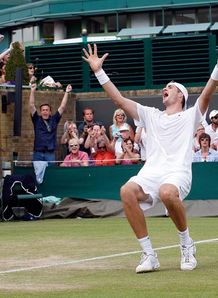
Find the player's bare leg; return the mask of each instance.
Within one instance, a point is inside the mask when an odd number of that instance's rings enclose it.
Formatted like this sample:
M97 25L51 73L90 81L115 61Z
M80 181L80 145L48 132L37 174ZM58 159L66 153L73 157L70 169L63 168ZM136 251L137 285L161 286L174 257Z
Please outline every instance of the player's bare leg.
M159 193L160 191L160 197L162 201L166 207L172 220L176 226L179 232L180 241L181 247L181 270L193 270L197 266L197 262L195 256L196 252L196 248L193 241L189 235L189 230L188 230L186 217L185 208L182 202L179 197L179 193L177 187L171 184L163 184L160 188Z
M139 202L147 199L148 195L144 194L144 193L139 185L133 182L127 182L121 189L121 197L123 204L124 210L128 220L142 248L143 252L140 263L136 268L136 273L141 273L146 272L153 271L159 268L160 266L157 256L152 247L150 239L148 236L148 232L144 215L143 211L140 207Z

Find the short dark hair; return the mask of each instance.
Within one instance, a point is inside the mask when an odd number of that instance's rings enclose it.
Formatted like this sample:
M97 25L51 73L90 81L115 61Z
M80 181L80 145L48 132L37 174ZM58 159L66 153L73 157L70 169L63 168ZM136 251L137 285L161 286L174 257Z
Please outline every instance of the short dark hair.
M94 110L92 108L88 107L87 107L83 109L83 117L85 114L86 109L87 110L91 110L94 116Z
M48 103L45 103L41 104L39 108L40 108L40 111L43 106L48 106L50 109L51 111L51 107Z

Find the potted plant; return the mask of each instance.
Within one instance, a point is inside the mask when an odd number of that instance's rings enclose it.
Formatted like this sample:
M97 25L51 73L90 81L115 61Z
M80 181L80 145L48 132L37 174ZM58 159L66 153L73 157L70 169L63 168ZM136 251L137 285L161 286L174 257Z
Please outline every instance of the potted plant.
M24 52L24 50L22 46L19 42L14 42L12 45L12 49L10 53L10 57L6 65L5 70L5 78L6 82L14 84L15 82L16 73L16 69L19 68L23 69L23 84L29 84L29 78L28 69L23 52Z

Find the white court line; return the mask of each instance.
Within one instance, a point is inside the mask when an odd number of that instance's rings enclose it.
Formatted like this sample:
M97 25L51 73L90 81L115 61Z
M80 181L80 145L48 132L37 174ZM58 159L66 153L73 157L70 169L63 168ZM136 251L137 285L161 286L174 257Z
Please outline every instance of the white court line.
M140 251L136 251L121 253L103 256L89 258L76 260L62 262L49 264L42 265L38 266L28 267L19 268L6 270L4 271L0 271L0 274L14 273L26 271L30 271L38 269L48 268L53 267L62 266L81 263L92 261L107 259L111 258L118 257L135 254L143 252L140 249ZM218 241L218 238L213 238L215 239L209 239L205 240L195 241L195 244L208 243L214 242ZM175 245L173 245L156 248L154 250L156 251L169 249L179 247L179 244Z

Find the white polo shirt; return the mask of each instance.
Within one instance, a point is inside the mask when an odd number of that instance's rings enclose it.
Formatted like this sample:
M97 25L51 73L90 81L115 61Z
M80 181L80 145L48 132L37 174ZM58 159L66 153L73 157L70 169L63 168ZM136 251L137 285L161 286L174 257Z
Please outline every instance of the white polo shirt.
M184 197L190 191L192 174L191 170L192 160L192 150L194 134L202 120L202 115L197 101L194 106L184 111L182 111L172 115L167 115L167 113L156 108L153 108L137 104L137 108L139 119L139 121L134 120L136 126L145 127L147 134L146 150L147 156L146 162L139 172L137 176L132 177L130 180L140 185L145 192L158 197L159 190L158 187L163 183L174 183L179 189L184 183L186 191Z

